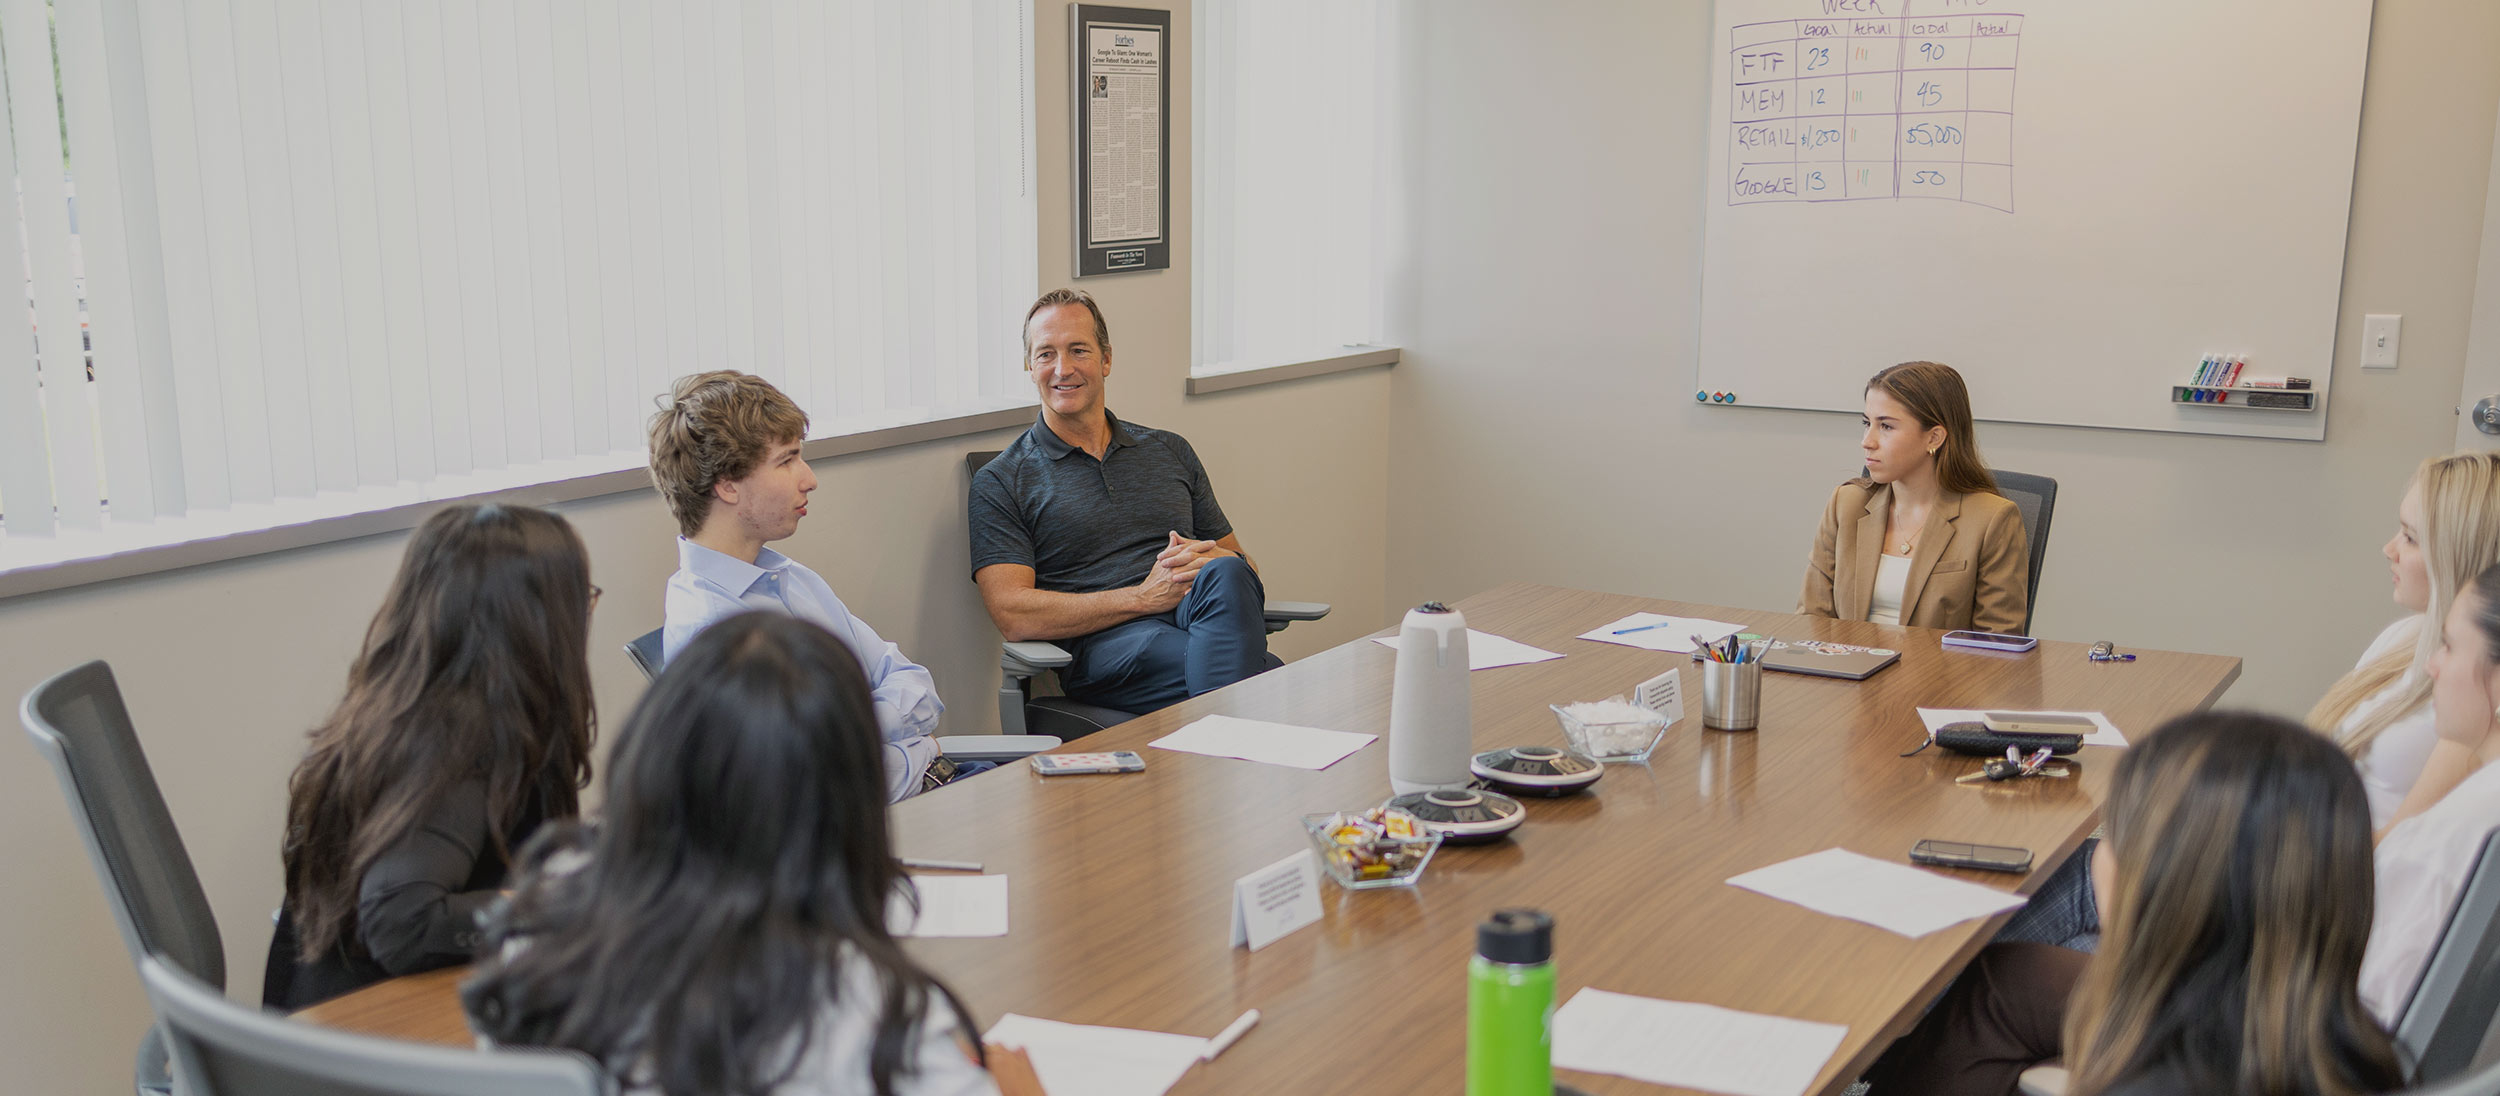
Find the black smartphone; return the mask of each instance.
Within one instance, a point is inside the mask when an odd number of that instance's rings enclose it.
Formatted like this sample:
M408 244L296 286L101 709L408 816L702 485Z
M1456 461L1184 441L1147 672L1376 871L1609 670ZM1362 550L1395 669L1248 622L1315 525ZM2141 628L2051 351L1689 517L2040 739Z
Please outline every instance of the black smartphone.
M1909 854L1911 862L1939 866L2019 873L2029 871L2033 855L2028 849L1925 839L1915 843Z

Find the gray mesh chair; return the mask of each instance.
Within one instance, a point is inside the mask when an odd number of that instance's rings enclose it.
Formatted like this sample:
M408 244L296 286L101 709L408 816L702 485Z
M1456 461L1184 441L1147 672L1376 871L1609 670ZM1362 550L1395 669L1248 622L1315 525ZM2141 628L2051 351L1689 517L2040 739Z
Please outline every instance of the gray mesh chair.
M55 773L134 963L157 954L208 985L223 990L226 974L221 935L184 845L158 788L108 664L95 660L39 683L22 701L20 717L28 735ZM140 1045L135 1075L139 1092L165 1092L171 1088L161 1030L151 1029Z
M664 662L662 638L663 629L656 628L635 638L624 645L624 650L646 681L656 676Z
M954 762L985 761L1004 764L1062 745L1060 737L1019 734L994 735L947 735L934 738L942 754ZM664 664L663 629L654 629L625 644L625 651L646 680L656 677Z
M1004 735L1021 735L1029 731L1070 740L1134 718L1137 714L1085 703L1070 697L1035 695L1035 680L1042 675L1071 663L1074 656L1056 644L1042 641L1004 641L1001 650L1000 725ZM1321 620L1333 609L1328 603L1270 600L1263 605L1266 631L1273 635L1295 622ZM974 476L1001 451L979 451L966 454L967 472Z
M151 956L140 961L140 974L167 1038L177 1069L192 1096L604 1096L612 1087L600 1069L588 1057L569 1050L519 1049L478 1052L347 1033L260 1013L229 1001L212 987Z
M2018 505L2029 548L2026 614L2022 628L2022 634L2030 635L2032 618L2036 609L2041 572L2057 494L2057 482L2049 477L2002 470L1990 470L2003 496Z
M2472 1073L2428 1086L2405 1090L2409 1096L2500 1096L2500 1064L2492 1064Z
M2421 978L2395 1026L2395 1036L2415 1084L2445 1081L2466 1074L2500 1011L2500 832L2487 838Z

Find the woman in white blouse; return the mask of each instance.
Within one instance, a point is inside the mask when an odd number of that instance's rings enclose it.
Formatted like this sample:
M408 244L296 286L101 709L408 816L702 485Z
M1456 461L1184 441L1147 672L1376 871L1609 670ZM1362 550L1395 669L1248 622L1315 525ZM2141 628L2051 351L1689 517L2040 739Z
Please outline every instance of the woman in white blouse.
M2500 565L2484 569L2454 598L2427 668L2435 732L2418 777L2376 849L2376 913L2361 975L2362 998L2385 1023L2395 1024L2421 973L2488 835L2500 824L2500 750L2500 606Z
M2421 772L2435 741L2430 700L2432 687L2425 670L2438 643L2438 628L2424 626L2443 620L2457 592L2485 567L2500 561L2500 453L2463 453L2424 461L2409 485L2398 510L2399 529L2382 550L2393 571L2393 600L2412 614L2393 622L2371 643L2353 670L2332 686L2309 716L2310 725L2333 738L2355 758L2369 796L2374 825L2384 830Z

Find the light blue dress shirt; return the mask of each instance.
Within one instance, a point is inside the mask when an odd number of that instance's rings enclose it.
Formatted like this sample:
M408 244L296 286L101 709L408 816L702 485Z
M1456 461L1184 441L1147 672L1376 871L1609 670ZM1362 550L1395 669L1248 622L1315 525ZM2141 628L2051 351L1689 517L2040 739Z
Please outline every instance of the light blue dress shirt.
M850 611L817 573L767 546L753 564L678 537L680 567L668 580L664 601L663 658L672 661L705 626L751 609L783 612L817 624L845 642L857 655L872 689L876 717L884 739L890 801L898 801L917 791L923 771L940 754L932 735L943 711L932 676Z

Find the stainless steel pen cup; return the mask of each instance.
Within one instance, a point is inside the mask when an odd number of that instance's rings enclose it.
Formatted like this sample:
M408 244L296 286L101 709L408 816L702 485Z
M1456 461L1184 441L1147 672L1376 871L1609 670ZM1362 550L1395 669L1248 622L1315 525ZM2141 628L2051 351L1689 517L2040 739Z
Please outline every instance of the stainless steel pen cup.
M1711 729L1735 731L1756 730L1762 679L1762 664L1758 661L1731 663L1704 660L1700 664L1702 671L1702 709L1704 726Z

